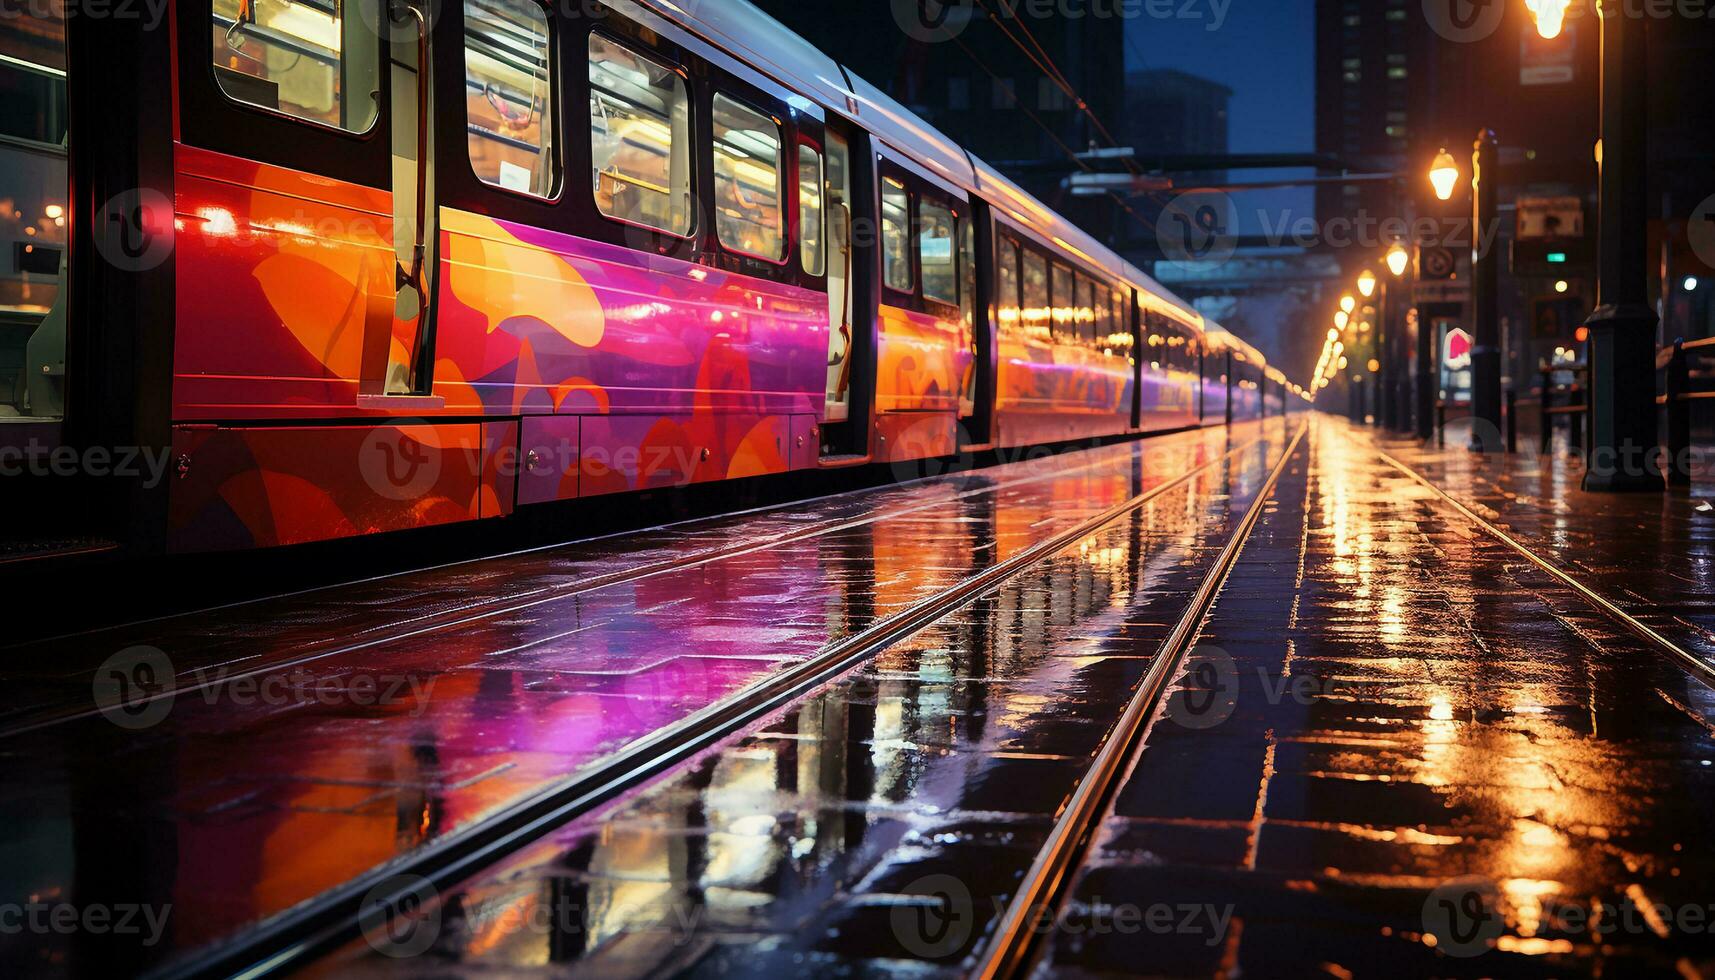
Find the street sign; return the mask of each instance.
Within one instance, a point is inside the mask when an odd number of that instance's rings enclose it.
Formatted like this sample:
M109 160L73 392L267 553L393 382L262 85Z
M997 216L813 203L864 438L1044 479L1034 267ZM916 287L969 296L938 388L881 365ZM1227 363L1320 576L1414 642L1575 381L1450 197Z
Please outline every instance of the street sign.
M1560 35L1552 39L1544 39L1533 29L1525 28L1521 34L1519 69L1521 86L1538 86L1570 83L1575 80L1574 56L1576 51L1576 23L1566 22Z
M1442 363L1447 370L1462 370L1470 366L1473 344L1471 334L1458 326L1447 330L1443 340Z
M1451 249L1440 246L1425 246L1420 248L1418 278L1436 280L1449 278L1455 270L1456 258Z
M1468 280L1433 280L1414 282L1412 298L1415 304L1442 303L1464 303L1470 300L1470 285Z
M1584 233L1584 200L1576 196L1530 197L1520 196L1516 203L1516 237L1520 242L1548 239L1581 238Z

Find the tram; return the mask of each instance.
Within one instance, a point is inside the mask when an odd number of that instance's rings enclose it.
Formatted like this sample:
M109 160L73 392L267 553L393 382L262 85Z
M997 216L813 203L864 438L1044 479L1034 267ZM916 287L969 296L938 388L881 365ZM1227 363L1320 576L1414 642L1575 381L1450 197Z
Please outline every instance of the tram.
M45 0L42 14L0 23L0 248L0 454L37 515L43 549L78 541L154 553L273 547L510 515L554 502L802 470L904 462L972 451L1216 425L1284 410L1297 390L1258 353L905 108L742 0L609 0L546 6L530 0L142 0L105 17L72 16Z

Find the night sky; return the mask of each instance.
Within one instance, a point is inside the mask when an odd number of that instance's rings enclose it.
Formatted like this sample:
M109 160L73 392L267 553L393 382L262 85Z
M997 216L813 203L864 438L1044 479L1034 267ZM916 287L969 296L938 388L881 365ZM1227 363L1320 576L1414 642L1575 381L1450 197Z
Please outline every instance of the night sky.
M1233 90L1229 122L1229 148L1232 153L1310 151L1314 149L1314 0L1174 0L1175 17L1157 18L1146 13L1129 23L1127 38L1127 68L1174 68L1222 83ZM1235 196L1243 232L1257 231L1256 210L1288 208L1296 215L1313 213L1313 194L1307 187ZM1246 182L1287 175L1276 171L1233 171L1230 180ZM1217 29L1210 29L1224 12Z

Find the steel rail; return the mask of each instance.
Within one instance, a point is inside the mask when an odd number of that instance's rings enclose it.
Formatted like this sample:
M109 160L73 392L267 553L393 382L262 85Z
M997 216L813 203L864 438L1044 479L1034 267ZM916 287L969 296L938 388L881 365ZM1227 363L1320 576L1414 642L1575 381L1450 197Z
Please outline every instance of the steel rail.
M1170 681L1200 628L1208 611L1307 430L1307 424L1299 428L1175 624L1163 642L1110 736L1105 740L1008 905L971 976L980 980L1025 976L1030 972L1044 921L1056 921L1071 886L1073 872L1081 865L1094 831Z
M769 677L649 735L481 821L354 878L314 899L178 961L163 964L144 975L151 978L262 977L302 967L318 956L361 937L364 910L410 908L427 884L438 890L450 886L560 827L782 709L898 642L953 613L994 588L1213 467L1265 441L1261 435L1115 505L833 645L820 654Z
M1414 469L1371 443L1368 448L1378 454L1383 461L1428 490L1491 536L1507 546L1627 629L1677 660L1707 685L1715 686L1715 666L1686 650L1618 605L1601 595L1488 520Z

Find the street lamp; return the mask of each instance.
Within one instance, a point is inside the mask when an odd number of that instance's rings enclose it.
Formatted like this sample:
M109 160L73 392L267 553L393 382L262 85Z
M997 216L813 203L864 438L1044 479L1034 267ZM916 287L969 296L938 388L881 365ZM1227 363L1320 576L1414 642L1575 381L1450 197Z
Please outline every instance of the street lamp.
M1386 254L1386 264L1391 274L1396 278L1403 275L1409 263L1409 253L1402 245L1396 242L1390 248Z
M1442 147L1433 161L1428 177L1439 200L1446 201L1450 199L1460 176L1456 161L1446 148Z
M1347 326L1350 320L1350 315L1343 309L1335 312L1334 321L1338 330L1344 330Z
M1340 302L1340 307L1341 311L1347 314L1352 313L1356 305L1356 300L1350 293L1342 295Z
M1540 36L1544 39L1553 39L1559 36L1563 29L1566 12L1571 0L1525 0L1525 5L1535 19L1536 27Z
M1377 285L1377 277L1372 271L1366 269L1358 276L1357 285L1360 293L1365 299L1374 295Z

